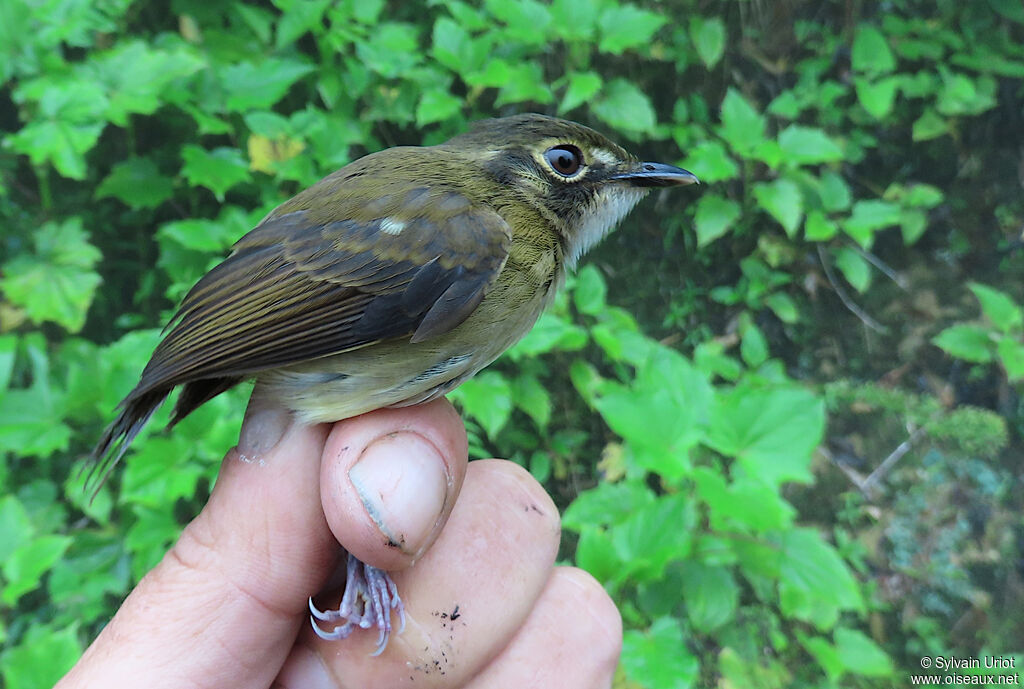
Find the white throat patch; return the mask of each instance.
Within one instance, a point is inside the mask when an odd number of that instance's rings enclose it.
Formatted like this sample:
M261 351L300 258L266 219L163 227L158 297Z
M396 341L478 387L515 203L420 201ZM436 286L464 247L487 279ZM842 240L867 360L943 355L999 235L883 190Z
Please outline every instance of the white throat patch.
M613 185L599 191L592 204L582 217L578 231L568 239L565 260L569 269L574 269L580 257L592 248L612 230L647 193L646 189L621 185Z

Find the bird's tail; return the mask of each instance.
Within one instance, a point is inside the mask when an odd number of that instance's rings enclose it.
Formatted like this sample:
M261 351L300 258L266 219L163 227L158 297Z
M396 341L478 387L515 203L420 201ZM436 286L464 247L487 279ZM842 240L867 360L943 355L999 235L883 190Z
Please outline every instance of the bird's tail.
M149 390L137 395L131 394L121 402L119 415L106 429L90 455L87 464L86 490L94 497L101 488L110 472L126 452L135 438L170 392L171 388Z

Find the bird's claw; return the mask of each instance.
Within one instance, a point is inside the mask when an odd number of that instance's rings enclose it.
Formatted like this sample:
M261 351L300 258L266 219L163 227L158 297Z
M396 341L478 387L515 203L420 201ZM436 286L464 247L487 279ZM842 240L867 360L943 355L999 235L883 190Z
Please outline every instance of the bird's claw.
M386 647L392 631L391 616L392 609L397 611L399 618L398 634L405 628L405 612L395 584L386 572L365 564L349 553L347 563L347 576L343 597L337 610L320 611L310 597L309 604L311 625L318 637L327 640L339 640L348 637L355 628L367 629L375 625L379 631L378 643L373 656L381 654ZM336 625L332 631L326 631L319 626L318 621Z

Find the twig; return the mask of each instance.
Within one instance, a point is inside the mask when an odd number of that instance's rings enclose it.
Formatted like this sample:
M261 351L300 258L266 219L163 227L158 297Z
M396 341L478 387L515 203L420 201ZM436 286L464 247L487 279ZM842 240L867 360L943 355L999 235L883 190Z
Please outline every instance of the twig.
M889 456L863 481L859 487L869 498L875 489L875 484L879 483L900 459L907 454L914 444L926 431L925 427L921 426L914 430L909 437L897 446Z
M908 288L907 279L898 273L878 257L872 253L853 243L854 250L858 252L861 256L891 280L905 292Z
M820 261L825 272L826 276L835 292L846 308L856 316L869 328L881 334L888 334L888 328L875 320L849 298L845 291L840 285L829 263L826 259L822 245L818 244L817 249Z

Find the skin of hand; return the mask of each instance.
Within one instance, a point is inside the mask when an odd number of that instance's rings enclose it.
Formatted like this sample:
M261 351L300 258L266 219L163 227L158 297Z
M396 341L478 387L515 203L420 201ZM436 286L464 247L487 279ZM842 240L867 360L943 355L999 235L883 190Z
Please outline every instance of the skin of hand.
M208 504L155 569L147 574L58 688L97 687L242 687L341 688L402 686L481 689L514 686L581 688L610 687L621 648L621 620L615 606L597 581L579 569L553 566L560 536L558 511L541 486L518 465L497 459L468 463L465 430L455 410L445 399L414 407L381 410L330 425L305 426L292 422L289 413L262 401L257 391L247 412L238 447L228 453ZM345 641L324 642L309 627L307 597L311 591L326 590L317 603L336 605L344 572L343 546L370 565L390 570L406 602L407 625L380 657L369 657L376 644L377 630L358 630Z

